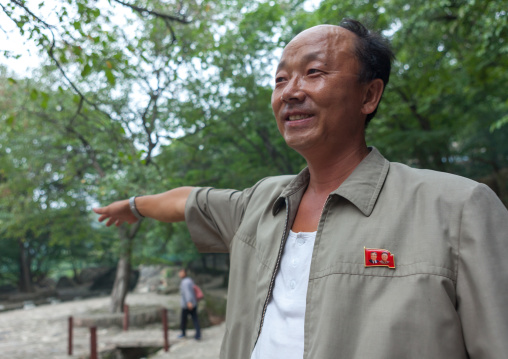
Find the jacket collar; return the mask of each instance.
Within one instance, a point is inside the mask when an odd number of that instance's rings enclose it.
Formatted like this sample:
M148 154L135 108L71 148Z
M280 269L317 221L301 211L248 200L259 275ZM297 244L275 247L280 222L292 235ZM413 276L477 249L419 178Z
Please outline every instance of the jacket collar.
M337 195L346 199L358 208L365 216L369 216L372 212L389 170L389 161L386 160L375 147L369 147L370 152L355 169L351 175L334 191L329 195ZM272 212L274 215L278 213L287 198L308 185L310 178L309 168L305 168L287 185L273 205Z

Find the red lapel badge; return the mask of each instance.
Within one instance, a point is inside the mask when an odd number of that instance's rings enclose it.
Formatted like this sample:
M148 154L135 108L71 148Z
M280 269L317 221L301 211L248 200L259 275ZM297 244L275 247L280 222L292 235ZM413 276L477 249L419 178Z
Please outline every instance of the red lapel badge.
M365 267L376 267L383 266L395 269L394 256L390 251L383 249L379 249L365 248L364 246L364 255Z

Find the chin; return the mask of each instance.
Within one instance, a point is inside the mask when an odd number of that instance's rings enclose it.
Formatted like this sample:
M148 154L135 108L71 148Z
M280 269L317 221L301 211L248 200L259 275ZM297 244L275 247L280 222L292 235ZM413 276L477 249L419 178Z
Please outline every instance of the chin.
M315 144L311 142L308 138L289 138L285 139L285 141L288 146L297 152L303 155L302 151L304 152L308 150L308 149L315 148Z

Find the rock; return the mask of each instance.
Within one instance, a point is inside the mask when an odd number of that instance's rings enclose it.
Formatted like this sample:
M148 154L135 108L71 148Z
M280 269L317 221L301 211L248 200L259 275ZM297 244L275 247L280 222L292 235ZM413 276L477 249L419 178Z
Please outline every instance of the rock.
M0 312L8 311L13 310L19 309L23 309L23 303L7 303L0 305Z
M224 296L215 295L206 291L204 301L204 307L206 311L210 325L215 325L225 321L227 300Z
M32 309L36 307L35 303L32 301L25 301L23 305L23 309L26 310Z
M173 271L172 268L164 266L139 266L139 273L140 273L137 285L134 291L138 293L143 293L156 292L162 294L169 294L165 289L166 287L167 279L171 279L171 275Z
M90 291L104 291L109 292L112 290L115 279L116 273L116 267L113 267L95 279L90 287ZM139 276L139 270L132 270L129 280L129 290L133 290L136 286Z
M46 297L53 296L57 295L54 289L49 288L47 289L38 289L34 292L28 293L23 293L15 292L8 296L7 299L10 302L21 302L30 300L36 302L44 301Z
M76 287L76 283L71 279L65 276L64 277L60 277L56 285L56 287L57 289L68 288Z
M113 313L102 312L98 313L88 313L74 317L74 325L77 327L89 327L94 326L103 328L114 327L123 327L124 313ZM129 327L143 327L149 324L162 322L162 307L158 306L133 306L129 308ZM171 309L167 309L168 317L173 320L175 319L175 310Z
M56 283L54 279L50 278L45 278L37 282L37 287L43 289L53 289L56 287Z
M93 282L98 278L102 276L113 269L114 269L114 267L110 267L103 266L99 267L84 268L78 276L78 281L81 283L86 283Z
M6 294L10 294L16 292L17 290L17 288L15 286L7 284L8 285L0 285L0 295Z

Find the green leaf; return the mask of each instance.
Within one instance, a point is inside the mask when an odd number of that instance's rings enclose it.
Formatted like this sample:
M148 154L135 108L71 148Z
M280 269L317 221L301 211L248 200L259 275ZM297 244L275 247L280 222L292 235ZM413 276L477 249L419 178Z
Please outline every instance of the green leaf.
M36 89L32 89L30 93L30 99L32 100L36 100L38 96L38 91Z
M12 127L14 123L15 118L14 115L10 115L6 120L7 125L8 125Z
M71 24L74 28L76 30L80 31L82 29L81 22L82 21L76 21Z
M84 67L81 73L81 76L84 77L88 76L91 73L92 67L87 63Z
M107 80L111 85L115 85L116 79L113 73L110 69L106 69L105 72L107 79Z
M502 128L504 126L508 124L508 115L506 115L500 119L492 124L490 127L490 131L491 133Z

